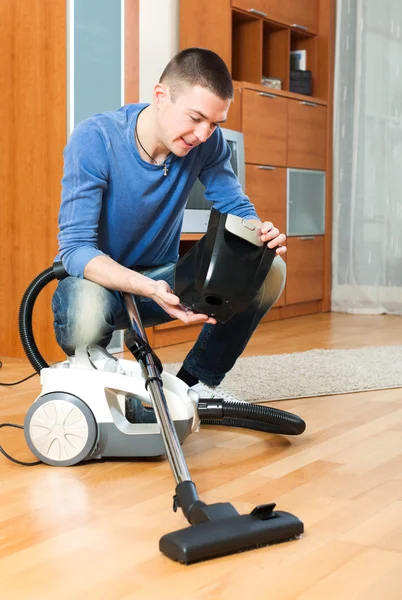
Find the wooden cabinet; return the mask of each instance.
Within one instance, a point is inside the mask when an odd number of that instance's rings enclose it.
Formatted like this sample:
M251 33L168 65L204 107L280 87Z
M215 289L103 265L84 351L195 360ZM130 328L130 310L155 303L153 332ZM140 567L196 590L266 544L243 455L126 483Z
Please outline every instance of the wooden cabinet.
M331 258L330 235L332 207L331 191L332 173L332 154L331 147L333 110L332 101L336 11L336 0L213 0L180 0L181 19L180 48L199 45L214 50L223 57L229 68L235 85L235 101L230 111L226 127L241 131L244 136L246 171L246 193L254 204L260 219L272 221L284 233L290 224L292 233L287 241L287 281L284 293L264 320L280 319L329 309L330 303ZM306 50L306 69L312 72L312 87L311 96L290 92L290 52L294 50ZM321 171L313 175L323 178L325 189L320 194L319 215L317 205L318 193L314 186L305 191L305 178L298 193L298 183L295 179L298 171L305 177L308 171ZM266 77L281 80L281 89L275 89L268 87ZM169 329L165 328L162 333L172 335L178 341L183 328ZM187 328L181 335L191 335ZM325 215L325 227L322 222Z
M307 236L305 237L292 237L287 239L287 245L288 249L287 258L287 270L286 305L308 302L323 299L324 255L324 236Z
M262 78L276 78L281 80L281 90L290 91L290 50L306 50L307 67L312 73L312 95L327 99L330 92L328 77L328 62L331 52L329 35L333 30L335 0L231 0L180 0L180 49L192 46L200 46L216 51L225 61L234 80L258 84L263 83Z
M297 101L293 100L288 102L288 125L287 148L287 166L310 169L325 170L327 158L326 153L326 142L327 108L312 102L306 101Z
M281 166L286 166L287 117L287 99L267 92L261 92L244 89L243 94L243 110L242 115L245 149L245 159L246 163Z

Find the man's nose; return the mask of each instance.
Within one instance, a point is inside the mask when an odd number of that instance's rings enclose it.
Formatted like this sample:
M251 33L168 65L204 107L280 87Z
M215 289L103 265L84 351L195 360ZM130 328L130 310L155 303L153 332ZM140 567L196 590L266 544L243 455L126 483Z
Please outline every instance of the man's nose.
M210 128L209 124L204 122L198 125L196 130L194 132L197 138L200 142L205 142L208 138L211 132L211 128Z

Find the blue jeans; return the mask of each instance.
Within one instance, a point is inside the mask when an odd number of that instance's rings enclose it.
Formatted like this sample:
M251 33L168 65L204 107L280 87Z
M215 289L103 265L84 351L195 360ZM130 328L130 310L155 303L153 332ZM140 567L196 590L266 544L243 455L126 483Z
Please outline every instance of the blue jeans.
M224 324L219 323L215 325L205 324L195 344L185 359L183 365L188 372L206 384L212 386L218 385L234 365L237 359L242 353L259 322L278 299L285 285L286 266L283 260L277 255L263 285L254 300L244 312L235 314ZM52 299L52 305L54 316L54 326L57 342L67 355L73 355L76 347L81 345L96 344L107 347L115 329L125 329L127 325L126 316L118 294L88 280L72 277L68 277L59 282ZM135 296L137 305L144 328L173 320L161 307L149 298ZM174 284L174 262L160 266L137 271L155 280L166 280L173 290Z

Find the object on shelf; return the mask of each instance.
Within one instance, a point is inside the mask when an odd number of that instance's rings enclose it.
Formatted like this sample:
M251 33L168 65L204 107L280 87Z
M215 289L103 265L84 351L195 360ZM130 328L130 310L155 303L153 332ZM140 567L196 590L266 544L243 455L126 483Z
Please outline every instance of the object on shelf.
M280 79L276 78L264 77L264 75L261 79L261 84L267 87L269 87L275 89L282 89L282 82Z
M306 50L295 50L290 52L290 69L294 71L299 71L297 70L305 71L306 69Z
M290 91L296 93L307 95L312 95L312 72L307 70L290 70Z

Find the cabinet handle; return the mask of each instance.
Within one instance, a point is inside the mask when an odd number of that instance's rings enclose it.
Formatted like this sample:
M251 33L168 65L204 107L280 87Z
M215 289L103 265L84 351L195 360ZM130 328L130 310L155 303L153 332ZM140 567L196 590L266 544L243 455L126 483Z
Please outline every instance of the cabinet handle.
M298 24L291 24L291 27L297 28L305 31L308 31L308 27Z
M264 17L267 17L267 14L265 12L257 10L258 9L250 8L252 9L248 9L248 12Z
M259 92L259 95L265 97L275 99L278 97L274 94L273 94L265 92Z
M298 239L305 241L309 241L314 240L316 236L302 236Z
M271 171L276 170L276 168L275 166L259 165L258 164L257 168L263 170L267 170Z
M300 104L307 106L316 107L318 106L318 104L313 102L305 101L301 101Z

